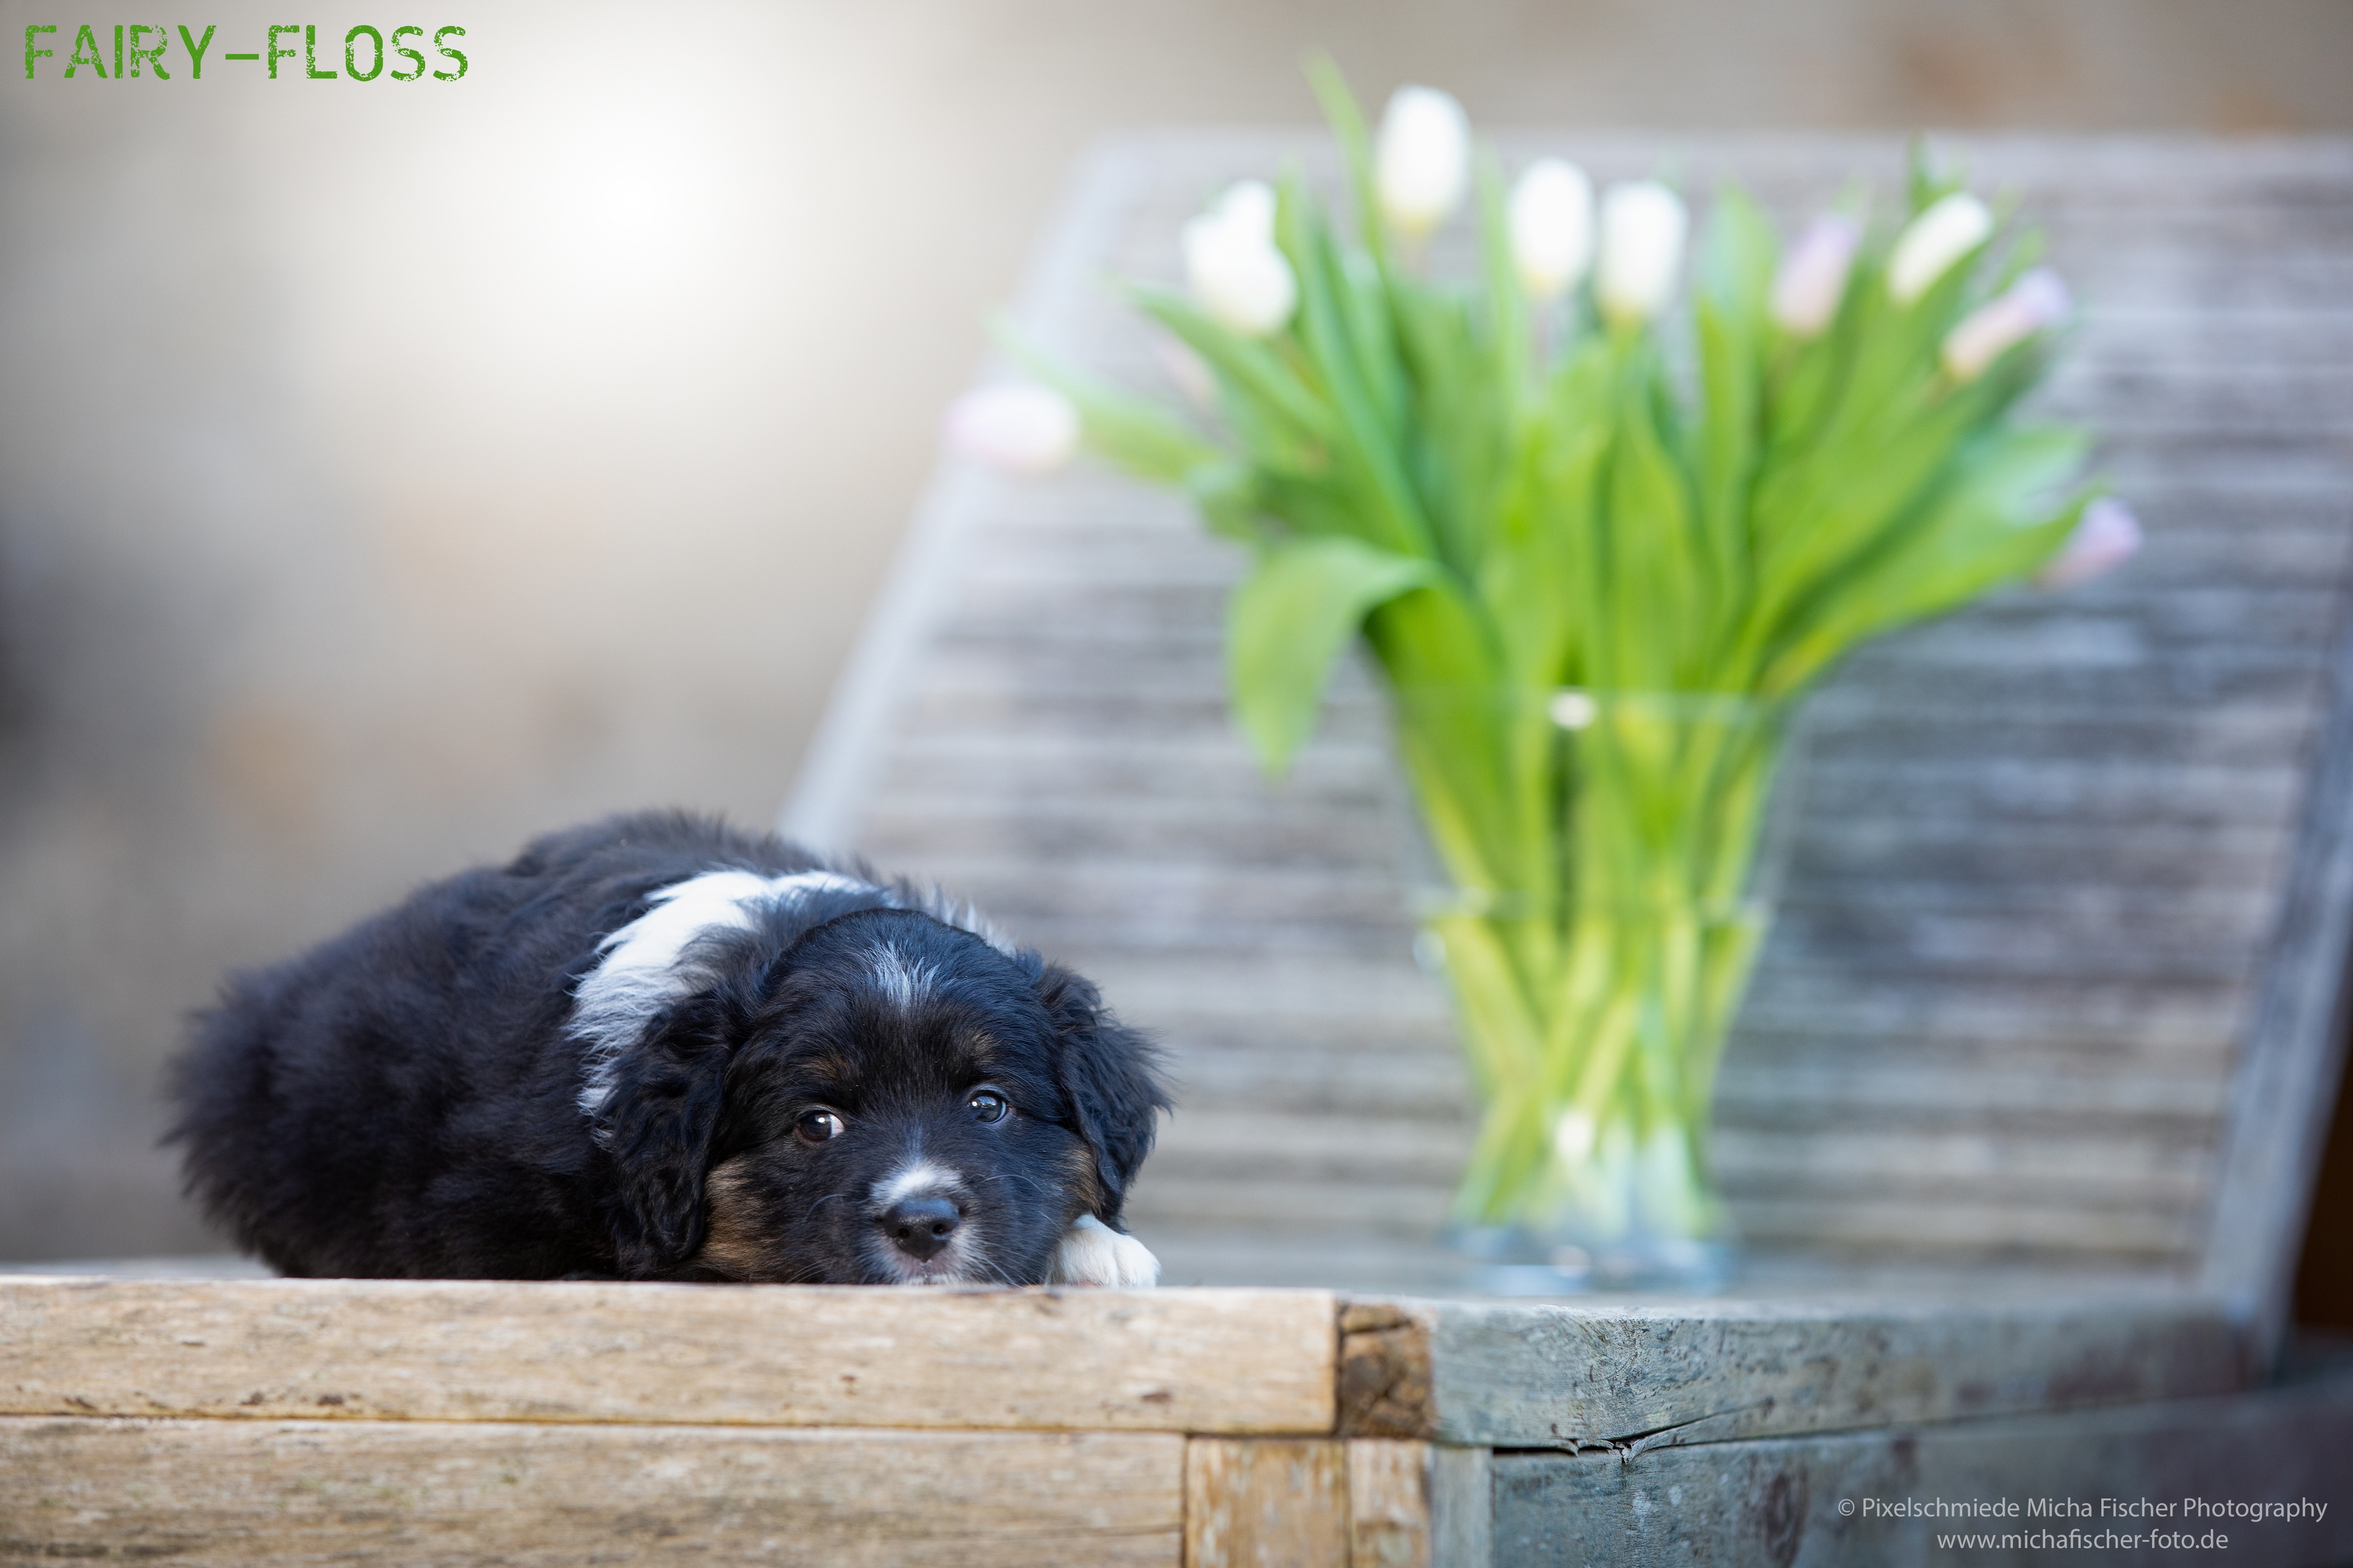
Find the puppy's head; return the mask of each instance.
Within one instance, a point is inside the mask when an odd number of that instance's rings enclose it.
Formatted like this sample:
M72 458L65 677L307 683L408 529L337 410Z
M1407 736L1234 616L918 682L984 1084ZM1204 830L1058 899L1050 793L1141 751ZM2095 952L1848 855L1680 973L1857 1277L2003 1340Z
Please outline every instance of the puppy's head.
M620 1176L612 1226L623 1273L809 1282L1042 1282L1060 1237L1083 1214L1116 1222L1127 1185L1151 1147L1155 1113L1166 1106L1145 1040L1106 1016L1093 988L1073 974L917 911L837 893L835 906L761 909L748 928L702 932L692 947L698 984L672 1000L610 1064L597 1125Z

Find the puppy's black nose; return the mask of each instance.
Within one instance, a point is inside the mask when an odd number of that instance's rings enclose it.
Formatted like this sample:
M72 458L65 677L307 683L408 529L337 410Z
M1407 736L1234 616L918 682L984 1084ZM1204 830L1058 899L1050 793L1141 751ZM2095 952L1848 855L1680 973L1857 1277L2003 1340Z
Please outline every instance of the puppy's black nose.
M929 1259L944 1248L960 1227L962 1216L956 1205L944 1198L930 1197L902 1200L886 1211L879 1222L886 1236L901 1250L919 1260Z

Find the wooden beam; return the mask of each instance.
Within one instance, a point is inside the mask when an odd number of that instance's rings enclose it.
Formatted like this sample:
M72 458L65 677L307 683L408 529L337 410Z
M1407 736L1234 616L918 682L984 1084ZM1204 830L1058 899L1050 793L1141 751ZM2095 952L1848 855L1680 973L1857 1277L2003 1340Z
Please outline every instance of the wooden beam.
M1492 1505L1489 1451L1398 1439L1360 1438L1347 1442L1351 1568L1489 1568Z
M1361 1438L1345 1443L1349 1528L1349 1562L1352 1568L1431 1568L1431 1531L1430 1462L1434 1445L1405 1439Z
M1187 1568L1350 1568L1349 1471L1344 1444L1335 1441L1198 1437L1187 1441L1185 1458L1184 1563Z
M2231 1111L2200 1279L2209 1289L2235 1301L2254 1321L2253 1356L2264 1366L2275 1360L2285 1337L2308 1207L2341 1075L2353 994L2345 983L2348 958L2353 956L2353 636L2346 637L2334 662L2334 699L2315 761L2263 992L2232 1083Z
M1690 1442L2185 1397L2228 1391L2242 1384L2242 1339L2218 1304L2183 1296L2139 1294L2008 1302L1691 1302L1618 1307L1350 1300L1342 1310L1341 1429L1347 1436L1414 1437L1470 1446L1570 1447Z
M1630 1568L1687 1568L1691 1563L1857 1565L2094 1561L2105 1563L2222 1562L2301 1568L2353 1562L2353 1495L2346 1485L2346 1456L2353 1453L2353 1383L2070 1414L1691 1447L1646 1452L1629 1462L1615 1455L1498 1454L1493 1462L1495 1568L1606 1562ZM2154 1530L2188 1535L2191 1543L2071 1548L2047 1536L1984 1551L1936 1546L1937 1534L2067 1532L2144 1535ZM2190 1499L2242 1504L2312 1502L2327 1506L2322 1518L2253 1520L2200 1513L2183 1506ZM2155 1515L2105 1513L2102 1499L2163 1506ZM1943 1503L1945 1517L1889 1516ZM2227 1547L2203 1542L2211 1531L2228 1536ZM1951 1512L1982 1504L1996 1512Z
M317 1562L533 1565L685 1561L965 1568L1119 1563L1176 1568L1181 1547L1183 1438L1165 1434L972 1434L691 1426L637 1427L436 1422L246 1422L5 1417L0 1429L0 1564L86 1558L157 1558L191 1565Z
M1335 1422L1335 1300L1328 1292L1229 1289L1133 1292L1037 1289L948 1292L865 1288L371 1280L179 1281L0 1279L0 1414L337 1417L1328 1434Z

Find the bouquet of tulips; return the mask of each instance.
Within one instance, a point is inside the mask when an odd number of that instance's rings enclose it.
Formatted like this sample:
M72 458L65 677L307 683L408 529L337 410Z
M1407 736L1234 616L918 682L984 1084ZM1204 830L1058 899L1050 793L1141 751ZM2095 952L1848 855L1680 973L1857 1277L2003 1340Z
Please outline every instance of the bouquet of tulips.
M1722 1232L1704 1139L1715 1064L1765 926L1749 879L1789 705L1855 645L2030 575L2061 585L2115 563L2138 543L2131 514L2080 479L2084 437L2017 418L2070 311L2066 289L1978 198L1915 160L1905 211L1883 225L1852 212L1820 216L1785 250L1763 213L1736 189L1719 194L1694 271L1688 332L1667 330L1684 268L1686 205L1667 184L1641 179L1594 193L1575 164L1545 157L1507 185L1451 97L1421 87L1399 90L1373 138L1336 72L1314 79L1346 161L1355 221L1339 225L1300 176L1234 184L1182 232L1187 291L1134 289L1134 303L1176 342L1210 418L1092 384L1012 342L1043 383L985 388L951 412L952 443L1013 467L1048 467L1080 442L1141 476L1184 489L1211 528L1246 546L1256 564L1231 599L1227 641L1233 709L1269 771L1279 774L1313 728L1334 659L1360 635L1388 684L1397 743L1450 889L1425 914L1443 952L1484 1118L1456 1203L1462 1227L1602 1251L1646 1238L1670 1256ZM1474 186L1482 267L1468 283L1429 277L1423 246Z

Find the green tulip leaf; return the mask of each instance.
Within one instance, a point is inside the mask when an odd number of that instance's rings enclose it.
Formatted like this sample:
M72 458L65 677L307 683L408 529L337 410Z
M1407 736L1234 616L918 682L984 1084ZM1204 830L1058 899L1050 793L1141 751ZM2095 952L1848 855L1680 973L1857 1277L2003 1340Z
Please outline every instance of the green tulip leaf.
M1333 663L1372 609L1439 578L1435 563L1387 551L1345 536L1296 539L1269 551L1254 574L1237 589L1229 610L1229 677L1237 717L1270 773L1281 775L1314 728Z

